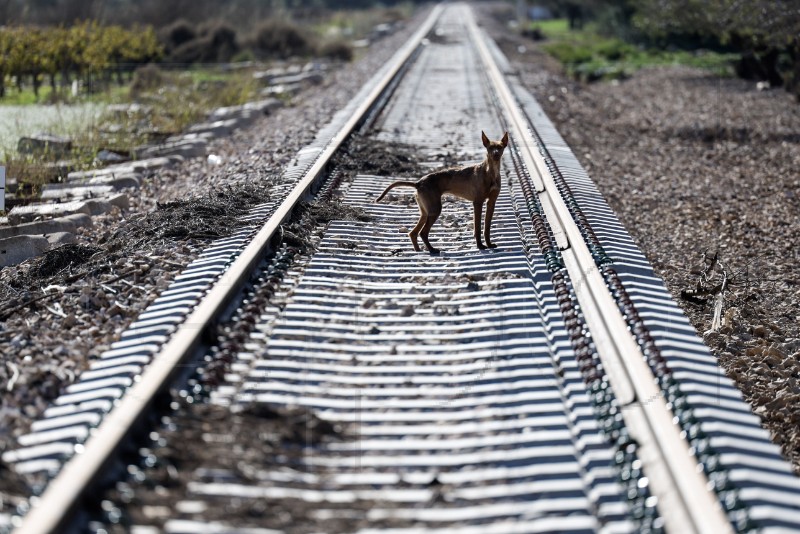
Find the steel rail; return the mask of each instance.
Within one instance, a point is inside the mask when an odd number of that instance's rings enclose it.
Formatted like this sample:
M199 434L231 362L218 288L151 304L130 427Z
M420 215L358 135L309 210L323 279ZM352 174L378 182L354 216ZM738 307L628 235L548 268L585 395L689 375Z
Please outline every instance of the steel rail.
M659 387L606 284L580 231L559 192L530 130L531 125L520 109L517 101L491 54L470 10L466 21L491 85L504 109L511 131L512 140L519 149L525 164L530 171L546 217L552 229L596 348L620 405L625 423L638 445L638 453L668 531L676 533L732 533L733 529L718 500L709 488L708 479L700 470Z
M85 491L102 471L137 421L141 420L154 399L175 375L177 369L199 345L206 326L214 321L236 295L258 264L280 226L290 215L294 207L305 197L336 151L365 116L430 31L442 11L442 5L437 5L407 43L396 52L390 61L391 68L383 74L379 71L369 83L375 84L373 89L318 157L316 161L232 264L154 358L136 382L94 431L84 445L76 445L76 455L65 464L55 479L50 482L42 496L31 499L31 508L15 532L34 534L56 532L69 519L70 513Z

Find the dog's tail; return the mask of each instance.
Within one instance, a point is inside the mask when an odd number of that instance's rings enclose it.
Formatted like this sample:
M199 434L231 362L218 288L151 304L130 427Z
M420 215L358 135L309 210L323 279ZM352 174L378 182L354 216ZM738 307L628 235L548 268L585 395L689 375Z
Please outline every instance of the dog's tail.
M418 186L416 182L406 181L396 181L387 187L379 197L374 201L377 202L381 201L388 192L392 189L399 186L405 186L417 188Z

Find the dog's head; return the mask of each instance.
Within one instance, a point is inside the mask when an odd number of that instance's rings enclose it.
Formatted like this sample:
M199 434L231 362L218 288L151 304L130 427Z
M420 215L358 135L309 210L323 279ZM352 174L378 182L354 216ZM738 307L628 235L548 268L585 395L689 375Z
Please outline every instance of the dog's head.
M481 133L483 145L487 150L488 155L494 162L499 162L502 156L504 150L508 144L508 134L506 131L500 141L490 141L483 131Z

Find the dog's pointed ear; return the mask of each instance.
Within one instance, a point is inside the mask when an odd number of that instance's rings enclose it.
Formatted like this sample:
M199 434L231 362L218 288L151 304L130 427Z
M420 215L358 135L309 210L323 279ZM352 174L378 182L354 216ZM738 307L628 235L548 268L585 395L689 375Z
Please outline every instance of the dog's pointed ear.
M490 143L490 141L486 135L482 130L481 132L482 142L485 148L486 147L488 150Z
M506 132L505 131L504 135L501 140L503 147L507 147L508 143L508 133Z

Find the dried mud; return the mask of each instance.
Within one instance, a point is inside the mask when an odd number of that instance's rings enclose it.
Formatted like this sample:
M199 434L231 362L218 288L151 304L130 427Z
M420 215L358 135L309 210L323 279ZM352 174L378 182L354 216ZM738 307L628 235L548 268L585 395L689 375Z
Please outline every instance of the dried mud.
M325 479L327 474L324 468L309 466L305 460L330 443L347 443L355 438L347 427L335 427L304 408L286 409L257 404L234 412L230 408L204 404L184 404L176 413L165 419L165 425L150 446L143 449L142 465L129 467L130 477L107 492L96 513L106 531L112 533L128 532L132 524L163 528L168 520L182 519L203 522L218 522L234 528L269 528L289 533L334 532L350 532L375 525L366 521L368 511L381 503L366 501L340 503L316 503L297 498L202 498L191 493L191 484L218 482L237 485L270 487L268 479L263 478L266 473L280 473L286 476L308 474ZM323 516L318 513L321 506L328 510L347 509L347 514ZM298 480L278 485L300 489L311 489ZM192 503L194 510L182 503Z

